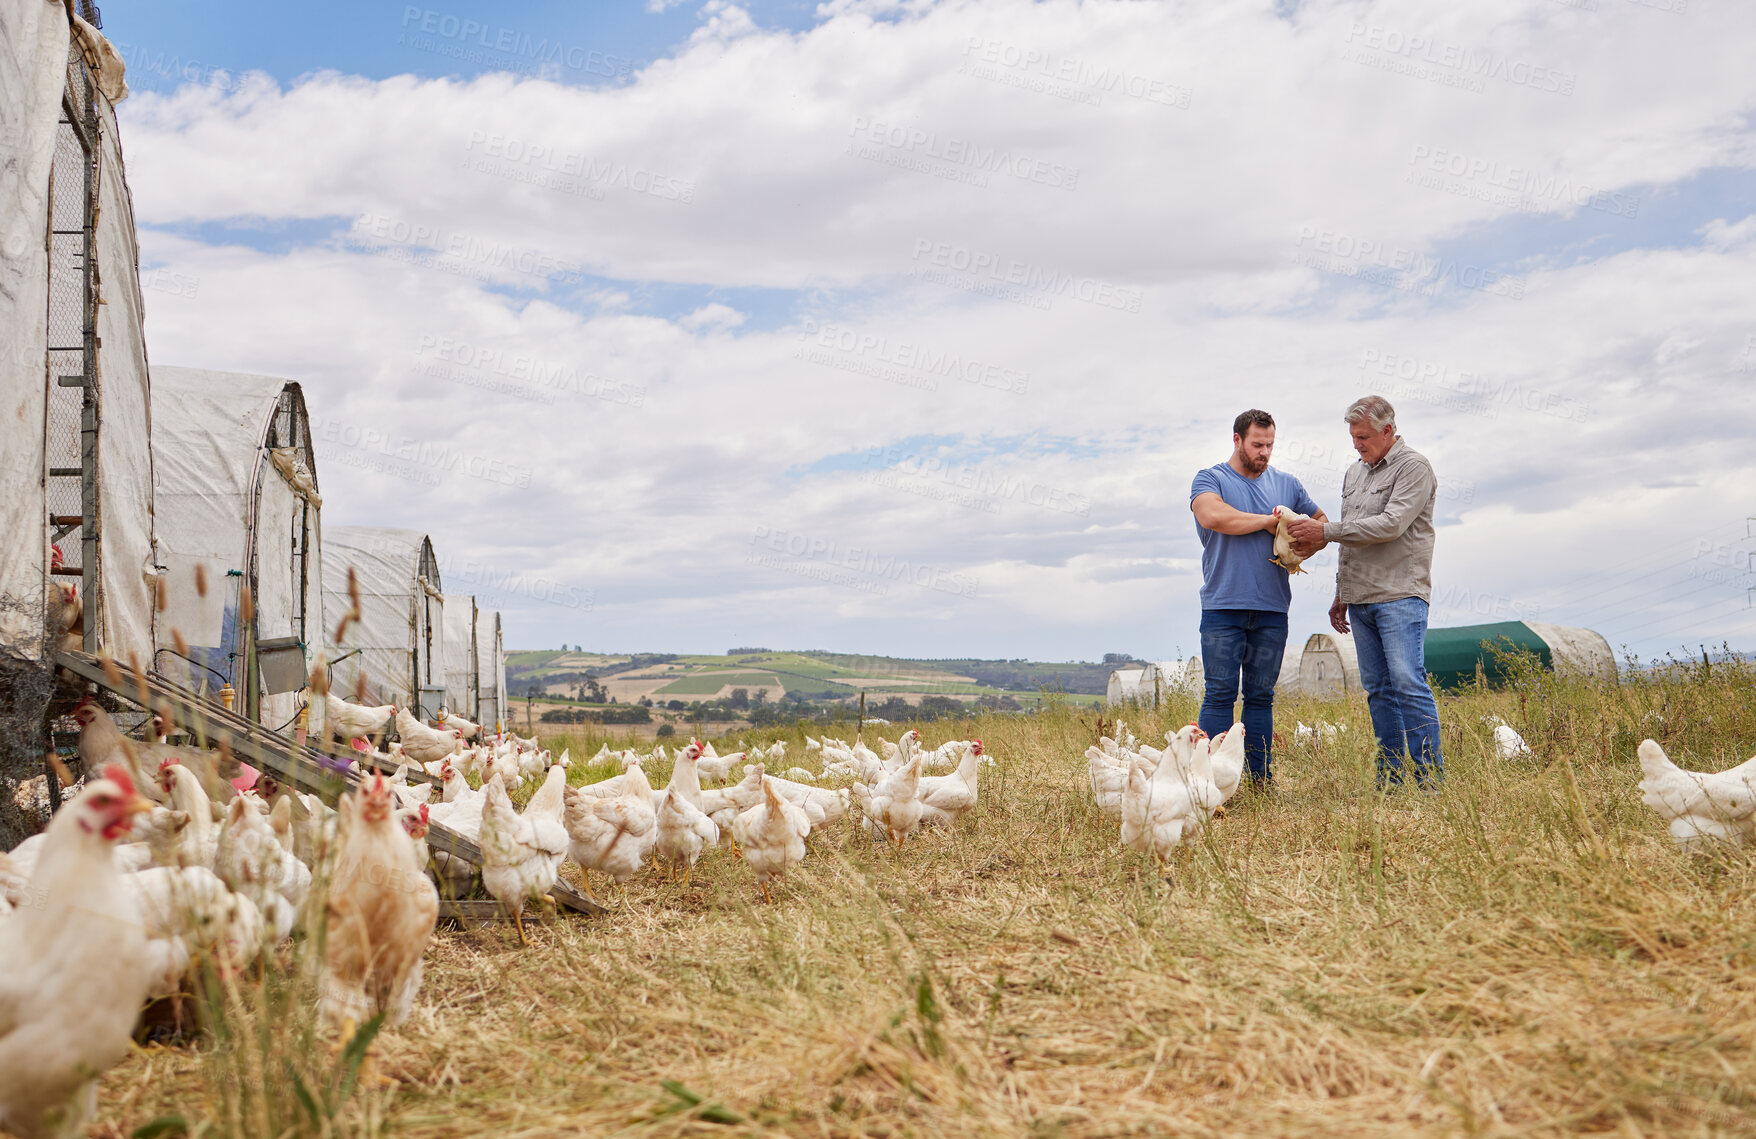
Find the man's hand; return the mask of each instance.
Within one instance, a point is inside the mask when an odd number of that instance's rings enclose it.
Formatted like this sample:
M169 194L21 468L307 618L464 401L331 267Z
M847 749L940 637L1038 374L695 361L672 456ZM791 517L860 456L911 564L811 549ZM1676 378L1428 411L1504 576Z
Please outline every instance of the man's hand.
M1350 633L1350 625L1347 618L1347 607L1338 597L1332 604L1329 611L1330 624L1338 633L1345 634Z
M1292 541L1294 552L1301 557L1309 557L1325 546L1324 524L1314 519L1294 519L1287 523L1288 534Z

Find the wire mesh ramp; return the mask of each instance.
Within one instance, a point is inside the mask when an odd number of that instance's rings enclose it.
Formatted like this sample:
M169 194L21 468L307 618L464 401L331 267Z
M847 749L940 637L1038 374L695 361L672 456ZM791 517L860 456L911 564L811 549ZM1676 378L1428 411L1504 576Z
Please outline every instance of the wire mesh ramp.
M141 675L128 668L120 670L122 684L113 683L99 659L81 652L62 651L55 658L56 666L134 703L146 705L150 711L168 709L174 719L213 746L224 740L235 756L291 787L321 797L333 807L338 794L335 781L319 777L322 754L200 697L156 674ZM432 824L427 835L428 847L480 868L483 860L477 844L440 824ZM441 916L471 920L498 920L504 916L499 903L491 899L441 899ZM607 914L607 908L560 880L550 892L557 904L587 915ZM350 773L342 778L348 786L357 785L358 777Z

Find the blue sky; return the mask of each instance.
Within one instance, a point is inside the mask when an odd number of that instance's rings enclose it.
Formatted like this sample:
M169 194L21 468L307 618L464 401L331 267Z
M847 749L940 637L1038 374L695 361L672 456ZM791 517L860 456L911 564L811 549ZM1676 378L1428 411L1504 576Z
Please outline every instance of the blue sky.
M463 77L536 65L558 56L559 68L545 75L563 83L590 86L627 82L626 68L638 69L671 53L696 28L696 5L676 4L657 14L638 2L558 0L551 3L452 3L428 5L320 0L302 4L160 3L115 3L103 8L106 33L132 67L129 84L137 90L173 88L187 66L197 74L261 70L287 86L313 71L330 70L376 79L409 73L426 78ZM811 26L816 5L796 0L761 0L744 6L763 27L795 29Z

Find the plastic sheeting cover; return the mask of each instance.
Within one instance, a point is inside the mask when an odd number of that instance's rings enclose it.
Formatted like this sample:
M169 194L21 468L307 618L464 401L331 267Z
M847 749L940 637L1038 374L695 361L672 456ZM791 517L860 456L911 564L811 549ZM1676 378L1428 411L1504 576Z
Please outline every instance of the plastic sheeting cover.
M154 647L153 464L148 367L143 328L144 312L132 201L126 183L115 112L106 99L97 96L101 139L99 168L98 265L103 303L98 306L97 332L101 343L98 354L102 413L99 435L99 507L102 520L101 548L104 647L121 660L136 652L142 660L150 659Z
M228 573L248 570L248 530L258 477L284 483L274 468L263 475L263 445L287 380L272 377L163 366L153 368L153 447L155 454L155 507L161 562L166 568L168 605L160 627L161 647L171 643L170 629L175 627L191 646L223 646L225 607L236 602L213 584L224 582ZM196 589L195 566L202 565L210 587L205 598ZM285 635L289 630L262 633L266 636ZM277 616L273 607L258 611Z
M361 618L351 623L342 644L328 647L329 660L336 662L330 679L331 691L354 700L358 678L364 675L366 698L370 704L392 703L413 708L417 670L425 680L429 668L428 650L442 662L444 649L442 607L429 596L419 576L424 550L430 553L430 542L418 531L369 527L329 527L324 530L323 594L325 615L332 627L349 608L348 569L355 570L361 602ZM341 661L337 658L356 649L361 651ZM441 618L428 628L429 614ZM443 683L442 665L434 671ZM436 590L438 581L425 583Z
M68 53L69 25L62 3L37 0L11 0L0 5L0 160L0 487L0 534L6 534L7 554L0 558L0 642L16 647L32 658L40 657L45 621L48 548L44 526L46 379L48 284L48 191Z
M479 618L474 596L466 594L447 594L444 599L445 641L445 678L447 709L473 721L479 714L477 696L479 671L476 665L476 623Z
M496 611L478 610L476 627L477 645L477 663L479 674L480 723L490 728L504 720L506 715L505 675L500 613Z
M1302 694L1317 697L1334 697L1361 690L1356 647L1351 634L1317 633L1309 637L1299 657L1299 689Z

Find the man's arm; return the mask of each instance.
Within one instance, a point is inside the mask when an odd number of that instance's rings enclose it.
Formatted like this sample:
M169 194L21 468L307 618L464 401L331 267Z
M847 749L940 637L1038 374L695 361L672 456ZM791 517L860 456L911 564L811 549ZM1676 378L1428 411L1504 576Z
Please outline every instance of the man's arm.
M1323 537L1323 525L1329 521L1326 515L1321 509L1313 509L1308 521L1293 520L1288 523L1288 533L1291 538L1294 552L1302 558L1309 558L1327 545Z
M1241 535L1272 528L1277 524L1273 514L1258 514L1240 511L1226 503L1217 492L1208 491L1196 495L1191 502L1191 508L1197 521L1208 530L1229 535Z
M1401 537L1433 497L1436 481L1432 468L1424 463L1412 463L1397 472L1384 512L1344 522L1324 523L1322 536L1327 541L1337 541L1351 545L1368 545L1379 544Z

